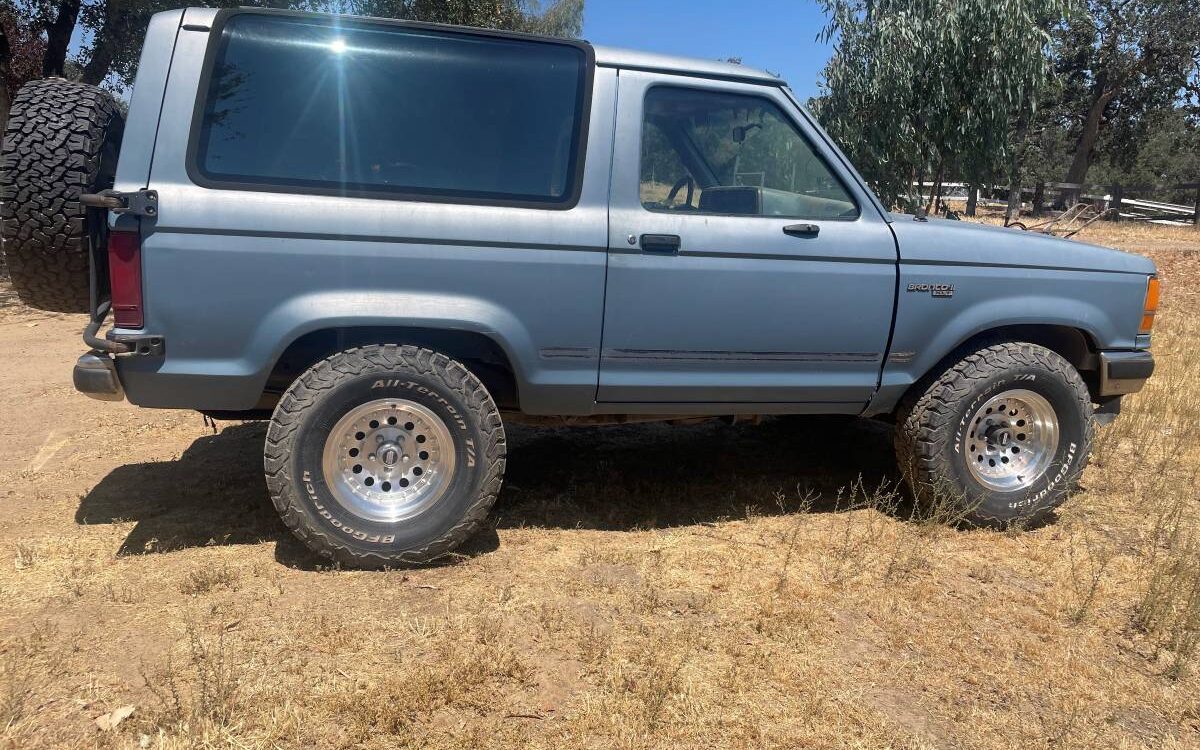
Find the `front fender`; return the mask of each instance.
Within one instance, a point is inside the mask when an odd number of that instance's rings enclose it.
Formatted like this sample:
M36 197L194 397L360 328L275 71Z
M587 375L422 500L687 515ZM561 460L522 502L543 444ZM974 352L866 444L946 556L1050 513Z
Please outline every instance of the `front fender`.
M988 331L1009 326L1060 326L1080 330L1099 349L1134 349L1145 288L1145 275L1118 272L1057 270L995 267L912 265L902 264L895 327L889 355L882 372L880 389L868 408L867 414L891 411L906 390L964 342ZM939 295L935 297L930 285L939 285Z

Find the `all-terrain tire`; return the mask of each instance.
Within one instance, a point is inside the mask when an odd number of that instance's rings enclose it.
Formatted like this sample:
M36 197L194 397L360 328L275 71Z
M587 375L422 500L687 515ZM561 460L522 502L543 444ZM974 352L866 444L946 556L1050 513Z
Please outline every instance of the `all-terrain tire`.
M957 518L975 525L1001 527L1017 522L1033 524L1043 519L1073 491L1087 463L1094 431L1093 410L1088 389L1076 369L1060 355L1044 347L1028 343L999 343L970 353L931 378L902 401L897 416L895 443L897 462L918 502L955 507ZM1025 485L1001 491L980 481L967 463L990 461L998 452L982 456L972 451L983 449L974 439L979 412L998 395L1032 393L1054 410L1058 445L1050 452L1046 468ZM996 421L996 428L1007 427L1007 412ZM1020 449L1015 441L1007 450Z
M340 352L312 366L289 387L274 410L265 444L265 474L270 496L284 522L302 542L319 554L348 567L379 567L424 564L445 556L478 531L500 491L505 465L505 434L499 411L484 385L464 365L437 352L408 345L371 345ZM382 402L408 403L433 415L445 425L456 459L446 490L431 506L404 520L377 520L354 512L337 488L338 478L324 468L338 423L355 411ZM396 429L412 430L412 426L400 424Z
M80 194L111 188L124 124L124 118L111 94L93 86L60 79L33 80L22 87L13 101L0 152L0 235L9 275L21 300L32 307L55 312L87 312L89 305L89 268L86 212L79 200Z

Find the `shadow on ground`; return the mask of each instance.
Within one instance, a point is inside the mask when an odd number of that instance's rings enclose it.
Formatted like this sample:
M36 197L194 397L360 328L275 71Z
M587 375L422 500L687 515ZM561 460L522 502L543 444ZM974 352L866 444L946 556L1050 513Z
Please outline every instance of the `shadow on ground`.
M494 526L467 545L466 554L480 554L497 548L495 528L536 527L622 531L707 523L733 518L794 512L807 492L816 493L812 511L836 510L838 490L861 478L867 488L878 486L893 470L889 427L874 421L816 418L771 419L760 425L728 425L717 421L689 426L650 424L600 428L510 429L506 483L492 514ZM191 547L277 542L277 558L286 564L309 568L321 562L294 539L275 513L264 484L261 455L265 425L252 423L226 427L220 434L199 438L176 460L125 465L114 470L84 497L75 515L78 524L136 522L118 551L122 555L168 552Z

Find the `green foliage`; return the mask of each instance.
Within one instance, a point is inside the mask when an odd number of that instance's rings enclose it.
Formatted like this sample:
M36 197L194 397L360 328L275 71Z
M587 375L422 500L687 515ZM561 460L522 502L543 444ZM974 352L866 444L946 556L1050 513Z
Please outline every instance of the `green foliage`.
M938 181L951 172L977 183L995 180L1005 166L1013 134L1031 114L1050 73L1048 28L1066 9L1064 0L821 0L831 20L824 33L827 39L836 37L835 52L823 72L822 97L813 102L814 112L888 204L902 204L912 180Z
M571 37L579 36L582 29L583 0L559 0L544 8L534 0L81 0L75 30L86 40L75 59L66 62L67 74L93 84L105 83L117 89L132 86L149 18L157 12L186 7L223 7L246 6L290 8L459 24ZM7 0L15 24L46 31L59 17L70 0Z
M1183 108L1168 108L1144 117L1139 129L1145 134L1136 151L1131 152L1103 139L1098 151L1105 156L1093 167L1088 180L1101 184L1119 184L1136 186L1159 185L1174 185L1200 181L1200 129ZM1154 199L1186 204L1190 204L1195 200L1196 190L1168 190L1148 196Z
M1200 63L1200 17L1193 0L1085 0L1053 34L1053 53L1057 78L1061 83L1060 95L1046 114L1071 132L1074 156L1066 181L1083 182L1099 147L1105 147L1116 162L1131 163L1156 116L1175 108L1182 92L1198 90L1197 70Z
M521 31L561 37L578 37L582 31L583 0L557 0L545 8L535 0L348 0L336 4L333 8L355 14Z
M40 77L45 44L33 20L12 2L4 1L0 3L0 29L3 33L6 50L0 50L0 54L7 55L7 67L3 74L9 91L14 92L28 80Z

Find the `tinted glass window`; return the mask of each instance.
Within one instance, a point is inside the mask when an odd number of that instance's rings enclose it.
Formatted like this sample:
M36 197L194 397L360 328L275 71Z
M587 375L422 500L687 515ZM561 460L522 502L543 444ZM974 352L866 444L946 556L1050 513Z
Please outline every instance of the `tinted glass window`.
M859 211L849 194L793 123L774 103L765 98L683 88L654 87L645 95L640 190L642 205L651 210L812 218L856 218Z
M195 156L201 174L212 181L312 189L322 192L373 192L561 204L574 202L587 71L584 51L572 45L459 34L334 19L237 14L224 25L204 107Z

